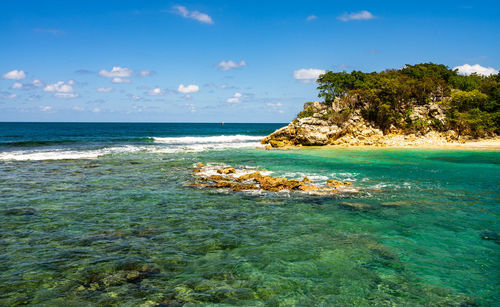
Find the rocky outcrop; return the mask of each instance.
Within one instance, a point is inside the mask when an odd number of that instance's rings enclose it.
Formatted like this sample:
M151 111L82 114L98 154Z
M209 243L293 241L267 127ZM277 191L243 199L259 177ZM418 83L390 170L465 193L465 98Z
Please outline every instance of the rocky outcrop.
M192 186L212 189L220 189L231 190L236 192L243 191L260 190L272 192L277 192L282 190L308 192L324 195L335 194L342 192L349 192L347 193L358 192L352 186L352 182L344 182L330 179L325 184L314 184L309 178L305 177L302 180L290 179L283 177L277 177L263 174L259 171L248 172L248 170L238 170L233 168L229 168L212 170L202 164L198 164L193 173L195 177L196 181ZM227 172L224 170L232 170Z
M354 97L347 97L343 99L337 99L329 106L321 102L306 103L302 112L288 125L277 130L262 140L261 144L268 144L274 148L293 146L352 145L383 146L412 145L421 145L421 143L432 143L438 145L442 143L459 142L459 135L453 131L432 131L432 125L446 125L445 105L438 103L433 103L413 108L408 116L411 121L417 122L423 127L416 133L407 134L393 126L385 131L363 117L364 106Z

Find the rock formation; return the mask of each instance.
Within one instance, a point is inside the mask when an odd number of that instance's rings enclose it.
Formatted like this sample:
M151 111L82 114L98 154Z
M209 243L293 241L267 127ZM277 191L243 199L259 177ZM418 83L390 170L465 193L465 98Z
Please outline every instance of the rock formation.
M305 177L300 181L295 179L290 179L282 177L278 177L262 174L260 171L248 172L248 170L238 170L232 167L226 168L220 168L212 171L200 163L194 169L193 174L196 180L193 186L214 189L228 189L234 191L262 190L272 192L277 192L282 190L308 192L324 195L335 194L342 192L358 192L352 186L352 182L344 182L331 179L321 185L313 184L309 178Z
M446 122L445 109L444 104L434 103L412 109L409 118L414 121L418 120L429 127L415 133L406 134L394 127L384 131L363 117L363 106L352 97L344 99L337 98L331 106L321 102L312 102L304 104L304 110L288 125L277 130L262 140L261 144L268 144L275 148L291 146L351 145L387 146L396 145L411 145L430 144L439 145L444 143L464 141L464 137L460 137L453 131L433 131L430 124L438 122L444 126Z

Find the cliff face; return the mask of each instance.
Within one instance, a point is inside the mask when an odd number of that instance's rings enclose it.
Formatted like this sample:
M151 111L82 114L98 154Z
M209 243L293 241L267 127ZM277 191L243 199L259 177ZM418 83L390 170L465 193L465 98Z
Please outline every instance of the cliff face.
M382 146L402 144L417 144L432 139L434 143L453 142L458 141L458 135L453 131L438 131L432 128L436 123L444 128L446 124L445 107L439 103L432 103L410 109L405 120L418 122L421 128L415 133L405 133L393 126L383 131L373 123L366 120L363 116L363 106L353 98L338 99L330 106L320 102L306 103L302 112L287 126L277 130L262 140L261 144L269 144L273 147L281 147L301 145L308 146L335 145L363 145Z

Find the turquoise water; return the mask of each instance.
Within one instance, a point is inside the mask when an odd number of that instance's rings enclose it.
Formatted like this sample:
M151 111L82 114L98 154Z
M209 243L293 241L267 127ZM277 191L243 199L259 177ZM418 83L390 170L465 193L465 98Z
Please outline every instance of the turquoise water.
M500 151L375 149L329 149L317 148L267 151L255 149L259 137L281 125L233 125L150 124L94 126L90 124L34 124L4 125L0 133L0 261L0 305L87 306L103 305L132 306L144 305L183 306L211 305L272 306L420 306L496 306L500 296L500 235L499 213ZM254 167L272 171L273 175L300 178L307 176L317 183L332 179L352 181L361 193L325 197L296 193L258 193L213 191L192 187L192 167L199 162L211 165L229 165L237 168ZM362 203L360 211L345 203Z

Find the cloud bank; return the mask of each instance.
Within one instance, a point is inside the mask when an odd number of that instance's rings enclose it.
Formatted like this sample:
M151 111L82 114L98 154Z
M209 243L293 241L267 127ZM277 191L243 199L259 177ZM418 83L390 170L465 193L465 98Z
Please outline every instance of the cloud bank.
M466 75L470 75L474 73L481 75L487 76L500 73L499 72L499 71L491 67L484 67L478 64L473 65L465 64L463 65L454 67L453 69L458 71L459 74Z
M74 81L71 80L66 83L64 81L60 81L56 83L52 84L48 84L43 90L43 91L48 92L54 92L54 97L63 98L75 98L79 96L78 94L74 93L74 91L73 87Z

